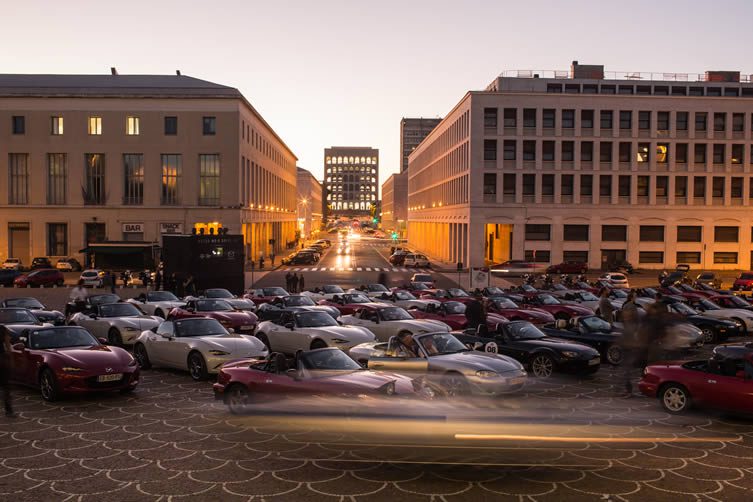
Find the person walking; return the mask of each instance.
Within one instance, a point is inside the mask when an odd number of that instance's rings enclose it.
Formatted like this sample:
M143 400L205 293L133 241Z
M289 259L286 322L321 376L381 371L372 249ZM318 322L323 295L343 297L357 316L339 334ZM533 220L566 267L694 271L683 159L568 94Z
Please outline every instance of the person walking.
M155 276L155 290L159 291L162 287L163 279L163 272L161 268L159 268L156 273Z
M387 285L388 280L387 275L383 270L382 272L380 272L377 279L377 283L384 285L385 287L389 287Z
M621 317L623 324L623 333L621 346L623 350L623 360L621 361L623 382L624 382L625 397L632 397L633 393L633 372L642 365L641 346L645 344L642 344L639 338L640 318L638 307L635 301L636 293L631 291L621 309Z
M599 307L600 317L607 322L611 324L614 322L614 308L609 298L609 288L603 288L600 293L599 303Z
M86 289L83 285L84 281L80 279L75 287L71 291L70 296L69 294L71 308L67 308L66 316L70 315L74 313L83 311L85 308L86 300L88 296L88 293Z
M9 380L12 361L10 337L8 330L4 326L0 326L0 387L3 393L5 416L9 418L15 418L17 416L12 407L12 398Z
M465 315L467 322L467 328L472 329L476 329L480 325L485 324L486 320L486 317L482 303L477 299L473 299L467 303L467 306L465 311Z
M291 272L288 271L286 275L285 274L286 287L286 291L290 292L292 289L292 276Z
M298 278L298 286L297 288L299 293L303 292L304 291L305 283L303 274L301 273Z
M115 287L116 277L113 271L108 271L107 273L108 283L110 290L111 294L115 294Z
M293 273L292 277L291 278L291 287L290 292L295 294L296 292L297 294L298 282L298 277L296 273Z
M261 271L264 267L264 258L262 254L259 259L259 268Z
M189 274L184 283L185 294L189 296L195 296L196 292L195 280L194 279L193 275L189 273Z
M276 255L275 255L274 251L270 254L271 266L274 267L275 263L275 259Z

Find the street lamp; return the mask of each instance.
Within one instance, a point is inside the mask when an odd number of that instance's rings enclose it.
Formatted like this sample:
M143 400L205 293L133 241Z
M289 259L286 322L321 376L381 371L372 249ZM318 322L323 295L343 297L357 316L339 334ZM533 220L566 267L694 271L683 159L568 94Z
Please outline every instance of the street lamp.
M309 202L307 198L301 198L299 201L299 205L303 205L304 206L303 215L303 228L301 229L303 234L305 234L306 232L306 226L308 223L308 209L309 207L308 202ZM302 235L302 238L306 236Z

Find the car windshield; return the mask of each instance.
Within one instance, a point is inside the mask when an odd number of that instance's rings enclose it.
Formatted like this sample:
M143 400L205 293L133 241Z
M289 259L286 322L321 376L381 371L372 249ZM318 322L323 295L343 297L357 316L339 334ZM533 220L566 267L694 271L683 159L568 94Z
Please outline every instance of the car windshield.
M734 306L744 308L748 308L752 305L740 297L734 296L727 296L729 297L725 297L728 301L734 305Z
M618 274L611 274L609 278L610 280L615 281L626 281L626 277L624 275Z
M367 286L367 290L370 292L389 292L388 288L385 286L381 284L372 284Z
M702 306L704 310L720 310L720 307L709 300L703 299L698 302L698 305Z
M25 309L2 309L0 312L0 324L37 324L38 322L35 316Z
M466 307L463 303L459 302L445 302L443 305L445 312L450 315L461 314L465 314Z
M228 333L222 325L216 319L186 319L175 321L176 332L178 337L197 337L215 335L224 335Z
M529 284L524 284L520 286L520 289L525 292L534 292L538 291L535 287Z
M414 282L432 282L432 278L431 275L425 274L415 274L413 278Z
M120 301L120 297L114 294L104 294L102 295L96 295L89 297L89 303L94 306L103 304L112 303L116 303Z
M304 306L315 306L316 304L310 297L306 296L289 296L284 298L283 302L284 302L285 306L291 307Z
M207 298L218 299L231 299L235 297L228 290L219 288L220 289L209 289L205 291L205 295Z
M612 297L619 298L624 299L622 298L627 298L627 293L623 290L617 289L613 289L609 291ZM598 299L595 295L591 295L595 297L593 298L598 300Z
M344 293L344 291L340 286L332 285L323 286L322 291L326 294L340 294Z
M501 288L495 287L490 287L485 289L488 296L496 295L500 295L505 293L504 292Z
M465 291L461 289L457 288L449 288L447 291L451 297L470 297L470 295Z
M300 354L299 361L304 369L316 371L359 371L364 369L341 350L337 349L330 349L326 350L319 350Z
M296 324L301 327L317 327L338 326L337 321L331 317L327 312L303 312L295 315Z
M412 282L411 284L411 288L415 290L422 291L428 290L430 289L425 283L417 282Z
M84 277L88 278L93 277L98 277L98 272L94 271L86 271L81 274L82 277Z
M261 296L289 296L289 293L281 287L272 287L268 288L264 288L260 290L262 294Z
M531 340L544 338L547 336L531 323L519 321L520 322L511 322L506 325L506 329L512 340Z
M402 291L400 291L395 293L395 298L398 300L416 300L415 296L408 292Z
M705 272L700 274L697 277L698 280L710 280L714 278L715 277L714 273Z
M589 316L581 319L581 323L590 331L600 331L607 332L611 331L611 327L610 323L596 316Z
M36 350L53 349L84 346L88 347L101 345L97 339L84 329L79 327L59 327L54 329L38 330L32 331L29 335L28 345L31 349Z
M398 307L387 307L385 308L379 309L379 315L381 320L385 321L389 321L410 320L414 318L406 311L402 308Z
M256 310L255 304L251 301L246 299L235 299L232 306L237 310Z
M226 301L221 299L208 299L206 300L200 300L196 301L196 310L202 312L225 311L230 311L234 310L232 306Z
M453 335L448 333L443 333L441 334L431 334L418 337L418 342L429 356L466 352L470 350Z
M100 317L133 317L142 315L142 312L132 304L128 303L115 303L111 304L104 304L99 306Z
M515 302L507 298L501 298L499 299L494 299L493 302L496 307L500 309L518 309L519 307Z
M644 294L649 296L651 297L655 297L657 293L657 292L655 289L651 288L644 288L643 291Z
M368 297L364 295L360 294L353 294L348 297L347 296L348 303L356 304L365 303L370 303L371 299Z
M676 302L671 305L671 308L677 313L684 315L696 315L699 313L691 307L685 304L680 302Z
M180 301L172 292L166 291L155 291L147 293L147 301L153 302L168 301Z
M593 293L589 292L583 292L579 294L581 301L598 301L598 297L596 297Z
M34 298L14 298L12 299L5 300L5 305L8 307L17 307L29 309L38 309L40 310L45 308L43 304Z
M552 288L552 290L557 291L567 291L568 289L567 287L561 284L555 284Z
M541 304L548 305L556 305L560 304L559 300L558 300L554 297L550 295L540 295L539 294L538 299Z

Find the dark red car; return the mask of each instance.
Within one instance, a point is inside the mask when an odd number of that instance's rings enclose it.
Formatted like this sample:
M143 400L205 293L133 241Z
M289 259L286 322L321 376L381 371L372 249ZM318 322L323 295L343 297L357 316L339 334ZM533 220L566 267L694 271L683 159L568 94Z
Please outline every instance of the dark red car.
M53 401L65 394L118 390L124 392L132 391L139 383L139 368L134 358L122 348L106 345L96 338L83 328L75 326L29 328L21 337L13 338L11 379L20 384L39 388L43 398L48 401Z
M592 316L594 313L591 309L577 305L571 304L564 304L552 295L545 293L536 293L538 294L523 295L523 301L522 305L526 308L533 307L550 313L557 319L564 319L568 320L573 317L586 316Z
M753 290L753 272L742 272L736 279L733 284L732 289L737 291L742 290Z
M586 274L588 270L588 266L585 262L575 261L567 261L558 264L549 266L546 270L546 274Z
M751 399L751 389L753 385L753 350L742 350L736 357L719 360L712 358L708 360L658 362L647 367L638 386L644 395L658 398L663 406L669 413L676 414L684 412L694 405L748 414L753 413L753 399Z
M187 302L184 308L175 308L170 311L166 320L180 319L198 317L209 317L217 320L226 329L232 328L236 332L241 334L252 335L255 331L258 321L258 316L251 312L235 310L226 300L220 299L194 299Z
M529 309L523 308L518 305L511 299L504 297L495 296L487 299L487 312L500 314L512 321L517 320L527 321L535 325L540 325L552 323L556 320L553 315L547 311L533 308Z
M419 386L410 378L396 374L369 370L364 368L339 349L329 347L300 353L289 367L287 358L279 353L272 353L266 360L260 361L245 359L226 364L220 370L217 381L213 386L216 399L224 400L232 413L241 413L247 410L252 401L267 399L279 399L289 395L361 395L365 394L386 396L415 394Z
M465 315L466 305L460 302L453 301L441 302L438 307L433 304L428 304L421 307L414 307L407 310L415 319L430 319L443 322L449 326L453 330L461 330L466 328L468 323ZM496 330L498 324L510 321L503 316L495 313L487 313L487 326L491 331Z
M669 286L658 289L662 294L667 295L681 296L687 300L701 300L706 298L706 295L699 292L693 292L687 291L676 286Z
M475 300L476 299L464 290L459 288L450 288L446 289L438 289L431 293L421 294L420 299L429 299L436 300L440 302L453 301L465 303Z
M364 294L358 293L347 293L340 295L336 295L330 300L322 300L318 302L318 305L332 306L338 308L342 315L352 315L356 310L370 305L373 306L383 306L386 304L380 303L374 299L370 298Z
M275 298L288 296L291 294L281 287L267 287L263 288L251 289L243 297L254 302L257 306L266 303L270 302Z
M733 295L724 295L718 294L707 297L709 300L723 308L731 308L749 310L753 311L753 305L743 298Z
M15 287L40 287L63 286L65 280L62 272L55 269L46 268L34 270L26 274L23 274L15 278L14 283Z

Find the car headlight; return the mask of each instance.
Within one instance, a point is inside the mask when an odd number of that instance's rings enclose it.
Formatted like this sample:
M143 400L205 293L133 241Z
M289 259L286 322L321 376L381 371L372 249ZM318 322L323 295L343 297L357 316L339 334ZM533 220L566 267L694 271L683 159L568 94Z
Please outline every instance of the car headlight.
M134 327L124 327L123 329L126 331L139 331L139 329Z
M347 343L350 341L345 339L339 338L334 338L333 340L332 338L332 342L337 343Z
M210 350L209 349L208 354L215 356L223 356L228 355L231 353L226 351L220 350Z
M138 364L138 362L132 357L128 364L129 367L137 366Z
M488 370L480 370L475 373L477 377L484 378L494 378L498 376L498 373L494 371Z
M568 358L575 358L579 356L580 355L576 352L572 351L562 351L561 354L563 357Z
M393 381L386 384L378 388L379 392L380 392L389 396L394 395L395 393L395 382Z
M77 372L84 371L82 368L76 367L63 367L61 371L73 373Z

